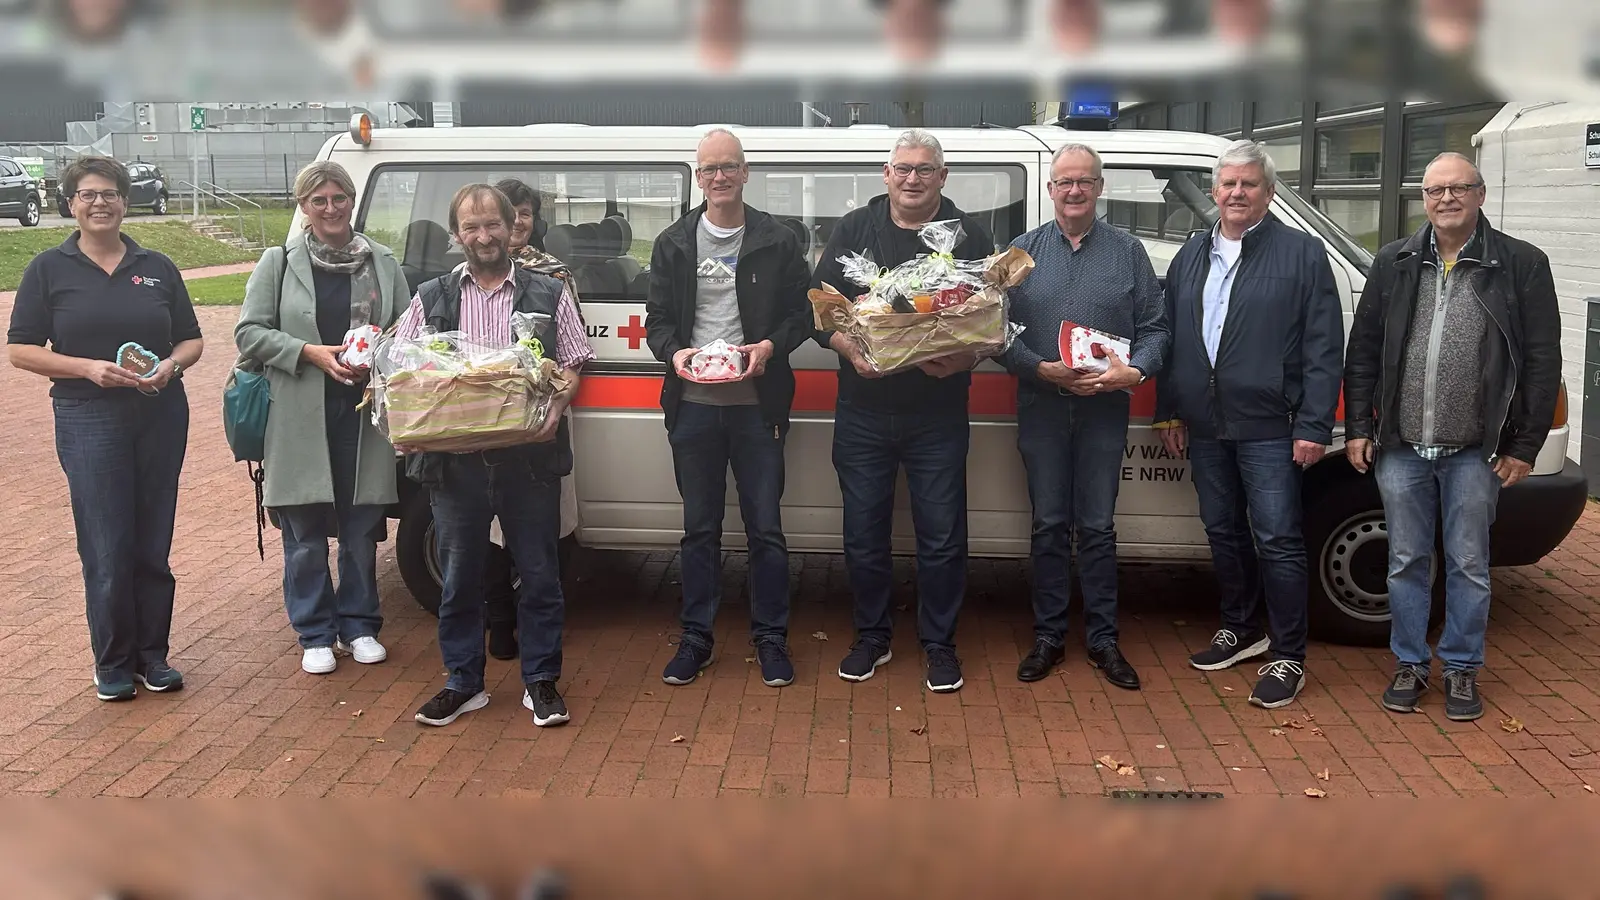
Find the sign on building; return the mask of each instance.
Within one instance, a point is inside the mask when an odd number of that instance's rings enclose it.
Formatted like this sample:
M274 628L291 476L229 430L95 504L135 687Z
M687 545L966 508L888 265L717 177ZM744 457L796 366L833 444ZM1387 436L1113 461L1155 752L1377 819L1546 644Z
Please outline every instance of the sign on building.
M1600 123L1586 125L1585 162L1587 167L1600 168Z

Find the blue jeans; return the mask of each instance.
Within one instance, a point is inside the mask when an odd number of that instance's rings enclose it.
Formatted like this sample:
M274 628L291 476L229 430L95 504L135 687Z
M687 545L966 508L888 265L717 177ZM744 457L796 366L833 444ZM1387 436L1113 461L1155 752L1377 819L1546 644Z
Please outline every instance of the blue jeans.
M438 629L440 650L448 675L447 688L469 694L484 690L485 636L484 570L490 544L490 524L497 515L520 582L517 600L517 624L523 683L560 680L565 605L559 576L558 547L560 532L560 478L536 472L521 447L447 456L441 483L430 490L443 583Z
M1384 505L1390 552L1388 575L1391 613L1391 648L1400 663L1427 666L1431 660L1427 638L1432 596L1431 573L1440 514L1442 508L1446 619L1437 650L1445 670L1482 668L1490 602L1490 529L1494 520L1501 483L1477 447L1469 447L1436 461L1422 460L1408 444L1395 447L1384 447L1377 455L1376 477Z
M53 400L57 454L68 483L85 588L86 611L97 676L102 683L128 681L151 665L167 661L175 585L169 562L180 476L185 459L190 412L183 384L176 380L154 397L129 389L112 389L96 399L60 398Z
M897 470L904 465L916 538L919 636L924 648L954 647L957 621L965 590L968 547L966 471L970 429L965 410L912 413L883 413L841 401L837 405L834 426L833 458L843 495L843 547L854 598L854 624L859 638L888 644L891 638L892 524Z
M1129 419L1129 396L1121 393L1089 397L1064 396L1053 389L1038 390L1026 385L1018 390L1018 446L1025 464L1033 516L1031 546L1034 587L1035 637L1059 647L1063 645L1071 594L1070 575L1073 534L1076 530L1080 582L1083 596L1086 646L1094 650L1117 642L1117 550L1114 520Z
M1189 454L1202 520L1207 534L1220 587L1222 626L1239 634L1258 630L1261 612L1265 607L1272 659L1304 662L1306 651L1308 590L1307 555L1302 531L1301 468L1294 462L1292 438L1246 441L1225 441L1191 438Z
M681 545L683 640L713 647L713 624L721 599L722 576L721 551L728 470L732 467L748 544L751 637L786 638L790 605L787 545L781 525L781 501L784 489L784 445L786 428L764 424L759 406L719 406L681 401L669 437L684 514L684 535Z
M285 507L278 509L284 552L284 593L286 612L303 648L333 647L336 639L348 643L359 637L376 637L382 626L376 571L376 547L386 531L386 508L381 505L353 505L362 412L352 408L330 409L327 417L330 462L335 502ZM329 570L328 539L337 536L339 580L336 588Z

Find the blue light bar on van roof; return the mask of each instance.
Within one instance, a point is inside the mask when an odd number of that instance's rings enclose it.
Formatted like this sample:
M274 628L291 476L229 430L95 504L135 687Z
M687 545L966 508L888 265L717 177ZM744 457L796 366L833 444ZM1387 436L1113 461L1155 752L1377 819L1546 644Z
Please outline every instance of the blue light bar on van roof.
M1074 118L1094 118L1117 119L1119 103L1114 102L1101 102L1071 101L1068 105L1068 116Z

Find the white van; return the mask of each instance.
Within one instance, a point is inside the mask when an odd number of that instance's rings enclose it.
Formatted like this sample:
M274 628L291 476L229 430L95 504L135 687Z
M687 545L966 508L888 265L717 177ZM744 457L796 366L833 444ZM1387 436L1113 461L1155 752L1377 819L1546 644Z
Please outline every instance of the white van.
M360 190L357 228L393 248L413 286L447 271L464 259L447 234L447 204L460 185L516 176L543 193L545 245L575 270L596 361L589 365L572 412L576 464L567 489L567 544L589 548L675 550L681 535L681 510L659 398L664 369L644 342L647 270L656 234L704 200L691 173L703 127L607 127L535 125L519 128L353 129L328 141L319 156L345 165ZM935 130L951 168L945 194L989 226L999 247L1053 216L1045 187L1051 154L1068 140L1092 144L1106 161L1101 218L1142 238L1160 275L1188 235L1216 221L1209 190L1212 166L1227 141L1210 135L1162 131L1070 131L1058 126ZM1384 515L1373 480L1352 471L1338 446L1304 479L1312 635L1327 641L1383 645L1389 636ZM737 128L752 172L744 199L794 229L814 265L838 219L883 191L882 170L897 133L883 126L840 128ZM1186 459L1168 457L1151 429L1153 384L1136 393L1116 520L1120 552L1128 560L1194 562L1210 558ZM1021 459L1015 445L1015 379L991 361L974 373L970 405L973 428L968 468L970 550L976 556L1027 557L1032 520ZM782 519L791 551L841 552L841 497L830 456L838 357L812 343L791 357L797 380ZM1563 405L1532 475L1502 496L1493 541L1495 566L1531 564L1562 542L1580 515L1587 495L1581 470L1566 457L1569 434ZM1283 222L1322 239L1345 303L1347 325L1373 257L1282 183L1271 208ZM398 559L408 587L423 606L436 611L439 593L426 493L406 482L400 507ZM913 552L913 534L903 488L894 525L896 552ZM724 547L740 549L744 540L735 494L730 485Z

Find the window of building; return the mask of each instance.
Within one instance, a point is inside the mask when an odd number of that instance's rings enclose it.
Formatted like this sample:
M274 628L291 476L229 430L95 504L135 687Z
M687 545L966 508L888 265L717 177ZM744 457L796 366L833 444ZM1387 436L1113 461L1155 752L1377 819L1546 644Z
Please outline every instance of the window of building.
M1208 115L1207 128L1210 133L1219 134L1227 134L1240 131L1243 123L1243 104L1235 102L1213 102L1208 104Z
M456 191L465 184L519 178L541 194L545 248L573 269L583 301L643 301L647 293L644 276L655 237L687 211L690 174L686 166L671 165L481 164L378 168L367 186L357 228L395 251L412 287L449 271L465 259L448 230L449 205Z
M1428 163L1440 153L1450 151L1461 153L1472 159L1477 158L1471 139L1500 110L1497 105L1436 115L1419 115L1411 117L1406 125L1405 144L1406 174L1407 180L1419 183Z
M1317 129L1317 179L1380 179L1383 139L1383 126L1381 121Z
M1289 123L1299 120L1303 114L1303 104L1297 101L1290 102L1261 101L1256 103L1254 110L1256 128Z
M1287 136L1267 139L1262 141L1268 154L1275 164L1279 178L1291 186L1299 186L1301 171L1301 138L1298 132Z
M1358 243L1369 252L1375 252L1383 244L1380 228L1381 201L1376 195L1338 196L1321 195L1315 200L1318 209Z

